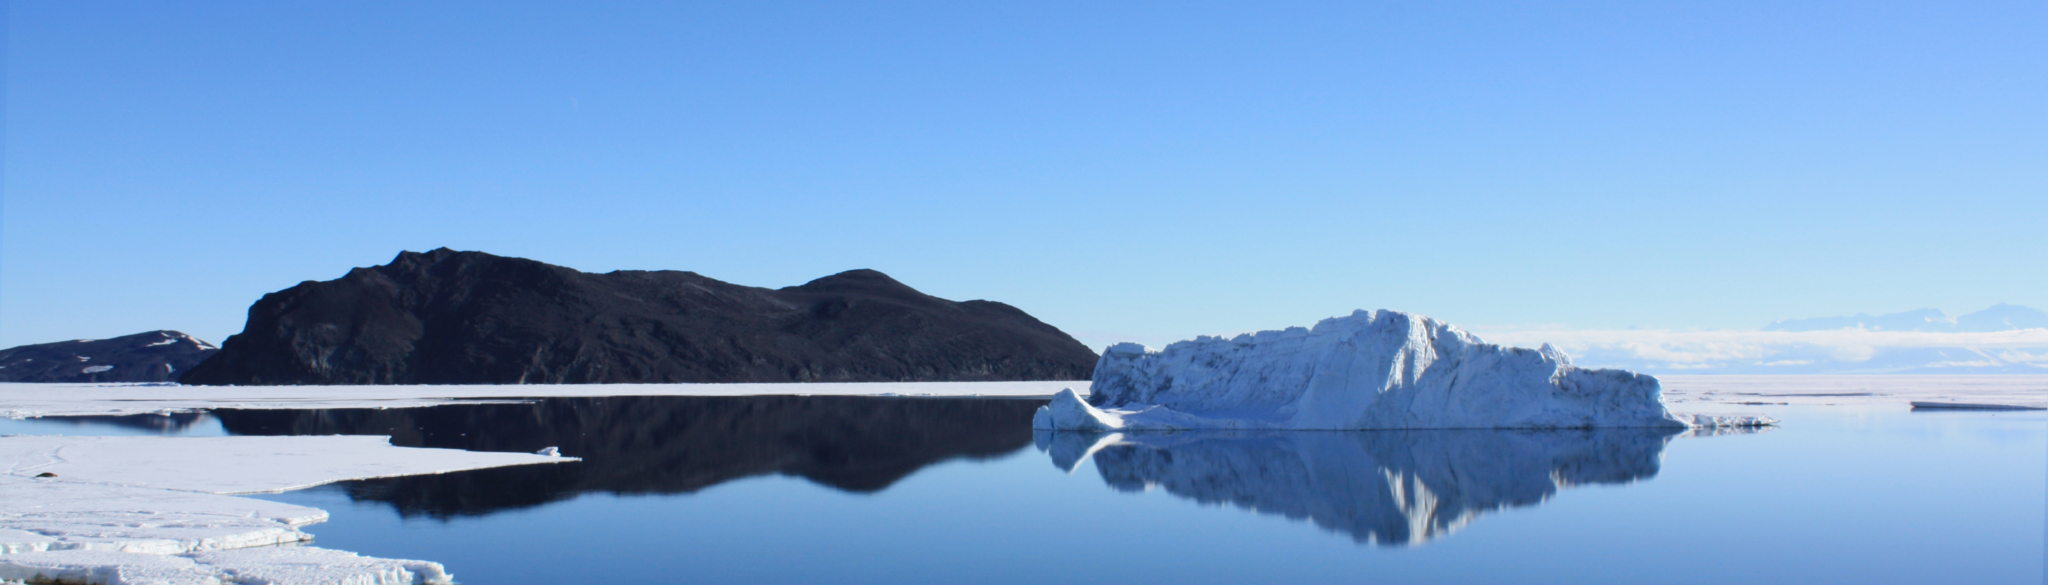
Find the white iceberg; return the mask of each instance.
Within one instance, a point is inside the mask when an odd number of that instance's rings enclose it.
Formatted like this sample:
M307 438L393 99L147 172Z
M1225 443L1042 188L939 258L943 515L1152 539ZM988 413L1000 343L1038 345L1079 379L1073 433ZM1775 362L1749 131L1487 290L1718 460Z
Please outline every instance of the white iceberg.
M1051 430L1120 431L1210 429L1263 430L1324 430L1631 427L1685 429L1705 421L1670 413L1660 399L1661 388L1656 378L1621 370L1575 368L1565 354L1548 345L1536 350L1487 344L1465 331L1426 317L1384 310L1328 319L1309 329L1298 327L1225 338L1208 336L1172 344L1158 352L1130 342L1109 347L1098 361L1088 402L1071 390L1062 392L1034 416L1034 428ZM1762 417L1709 418L1716 426L1774 424Z

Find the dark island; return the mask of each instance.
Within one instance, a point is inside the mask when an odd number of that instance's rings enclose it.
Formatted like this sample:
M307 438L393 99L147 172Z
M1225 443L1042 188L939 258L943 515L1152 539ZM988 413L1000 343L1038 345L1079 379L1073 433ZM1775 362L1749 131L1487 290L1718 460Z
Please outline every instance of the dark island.
M182 375L178 382L199 385L651 383L1084 380L1090 378L1097 355L1070 336L1007 304L979 300L955 302L926 295L873 270L852 270L783 289L749 288L682 271L618 271L596 275L536 261L442 248L425 253L403 252L387 265L354 269L338 280L303 283L263 297L251 307L244 331L227 339L217 355Z
M60 383L169 382L219 351L214 345L177 331L160 330L99 340L79 340L19 346L0 351L0 382Z

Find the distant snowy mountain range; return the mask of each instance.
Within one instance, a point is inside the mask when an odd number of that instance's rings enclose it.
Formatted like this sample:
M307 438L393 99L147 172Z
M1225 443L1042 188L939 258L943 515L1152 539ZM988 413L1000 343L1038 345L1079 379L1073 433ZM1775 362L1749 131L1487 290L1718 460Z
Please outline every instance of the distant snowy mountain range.
M2024 306L2001 304L1957 317L1933 308L1883 315L1866 315L1781 320L1756 331L1587 330L1537 330L1478 332L1488 342L1530 347L1550 342L1570 353L1580 366L1621 368L1652 374L2048 374L2048 312Z
M2048 328L2048 313L2038 309L2001 303L1989 308L1955 318L1940 310L1929 308L1878 316L1859 314L1854 316L1780 320L1764 327L1763 331L1819 331L1849 329L1860 329L1876 331L1959 332L1988 332Z

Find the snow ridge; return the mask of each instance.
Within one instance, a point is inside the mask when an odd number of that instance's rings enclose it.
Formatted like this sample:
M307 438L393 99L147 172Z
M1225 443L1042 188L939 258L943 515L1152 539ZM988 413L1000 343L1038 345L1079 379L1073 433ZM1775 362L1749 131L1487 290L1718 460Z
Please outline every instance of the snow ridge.
M1661 401L1661 388L1655 377L1619 370L1593 370L1574 367L1563 352L1549 345L1539 350L1485 344L1470 333L1426 317L1395 311L1359 312L1318 322L1313 329L1297 327L1226 338L1210 336L1174 343L1159 352L1130 342L1109 347L1097 362L1088 403L1072 391L1062 392L1034 418L1034 428L1064 430L1296 429L1311 430L1635 427L1685 429L1694 421L1671 414ZM1769 424L1768 419L1747 419L1747 424Z

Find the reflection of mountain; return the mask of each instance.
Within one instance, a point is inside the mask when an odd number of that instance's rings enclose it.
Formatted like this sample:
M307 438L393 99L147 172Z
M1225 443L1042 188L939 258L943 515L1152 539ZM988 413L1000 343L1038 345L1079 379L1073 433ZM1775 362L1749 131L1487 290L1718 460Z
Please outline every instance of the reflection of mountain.
M1652 477L1658 472L1660 454L1672 432L1640 428L1548 431L1494 430L1224 433L1199 432L1122 434L1038 433L1039 448L1049 451L1056 465L1071 469L1084 457L1091 456L1107 485L1124 492L1154 488L1205 504L1227 504L1261 513L1308 520L1327 530L1347 534L1359 542L1392 545L1414 544L1453 533L1484 512L1543 503L1560 488L1583 484L1621 484Z
M876 492L928 465L959 457L980 458L1007 454L1030 443L1030 418L1042 401L1010 399L949 399L779 396L775 397L630 397L546 399L526 404L483 404L401 409L269 410L215 411L230 434L268 435L391 434L396 445L526 452L557 445L563 454L583 458L581 463L503 468L448 474L353 482L346 486L353 498L389 501L403 513L444 517L531 506L591 491L630 494L691 492L730 480L768 474L799 476L824 485L852 492Z

